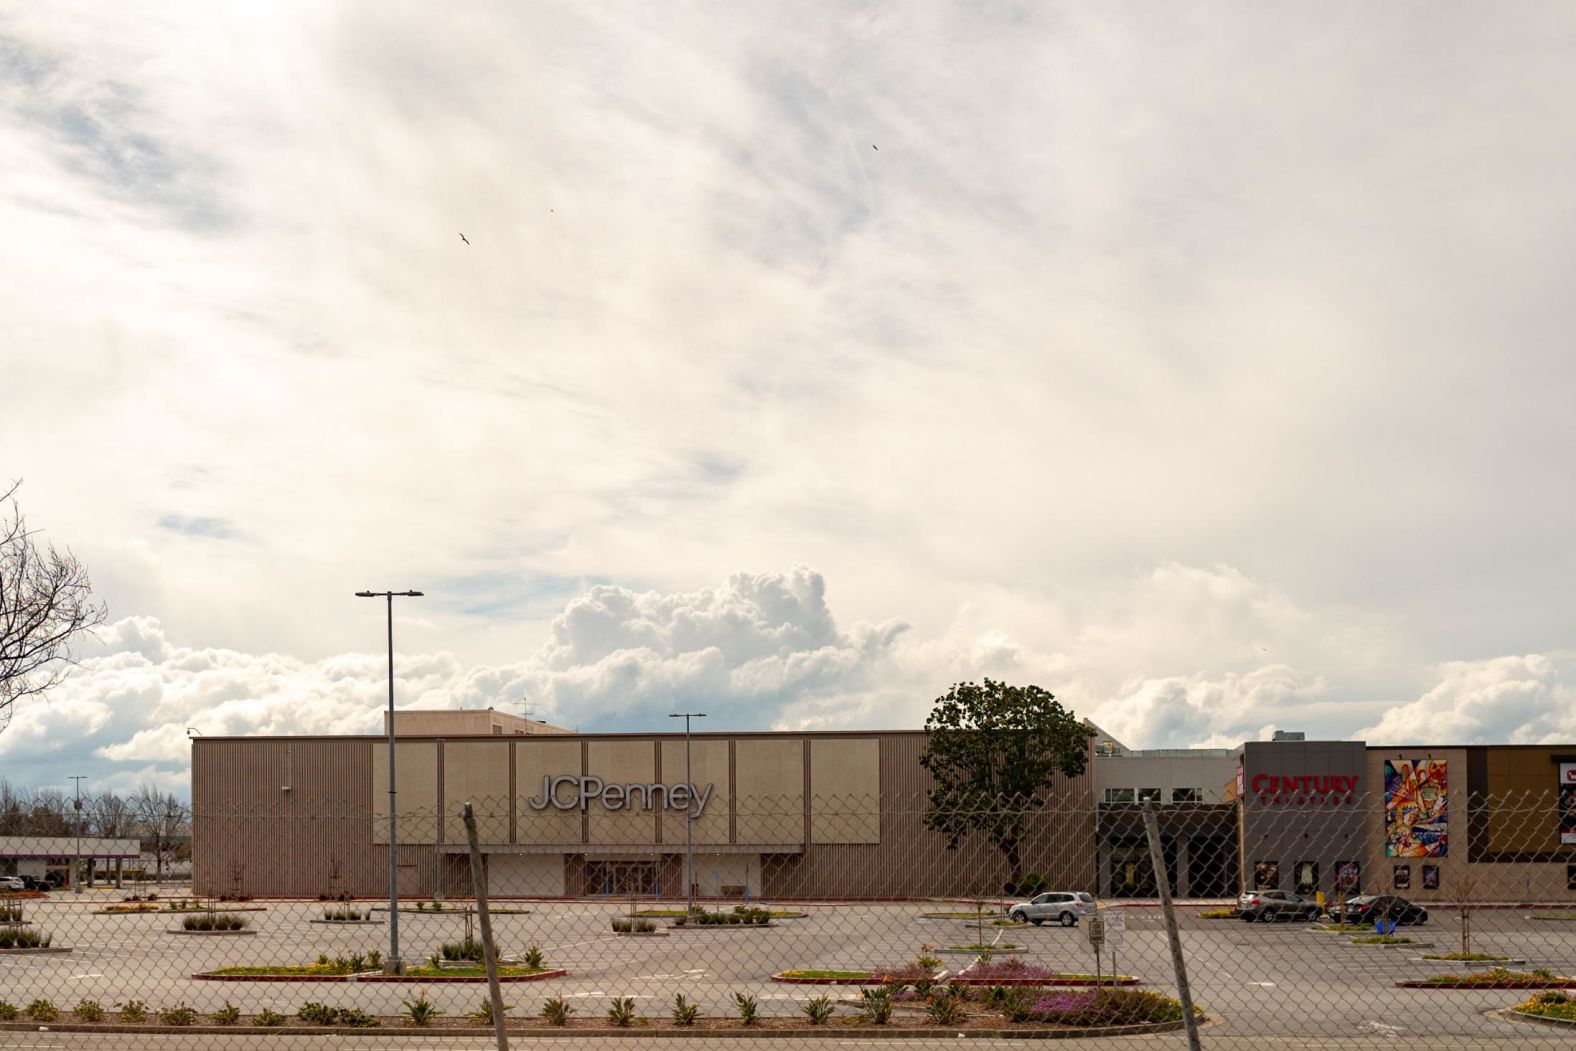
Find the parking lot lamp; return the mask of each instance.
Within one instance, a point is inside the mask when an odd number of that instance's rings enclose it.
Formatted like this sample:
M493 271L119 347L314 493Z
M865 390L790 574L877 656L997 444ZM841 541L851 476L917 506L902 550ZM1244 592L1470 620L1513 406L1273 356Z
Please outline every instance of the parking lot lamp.
M415 590L399 591L362 591L356 593L357 597L385 597L387 607L388 675L387 738L389 911L389 956L385 964L385 972L392 974L403 974L404 968L400 956L398 921L396 778L394 699L394 679L392 613L392 597L421 597L423 593Z
M82 822L83 810L81 801L80 784L87 775L74 775L69 778L74 782L75 794L74 805L76 820L76 836L74 858L71 873L71 881L74 894L81 894L82 890L79 873L81 861Z
M694 911L694 890L692 820L694 802L693 797L693 780L691 770L691 719L706 717L705 713L682 712L669 714L673 718L683 718L685 722L686 770L685 781L688 788L685 825L686 841L684 872L687 911Z

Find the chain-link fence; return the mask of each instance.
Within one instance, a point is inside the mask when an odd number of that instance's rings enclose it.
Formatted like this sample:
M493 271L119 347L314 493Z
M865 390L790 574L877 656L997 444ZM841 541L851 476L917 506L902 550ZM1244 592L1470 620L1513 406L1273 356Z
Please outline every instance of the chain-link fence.
M1576 976L1576 858L1567 850L1517 850L1518 831L1555 822L1544 797L1472 801L1456 841L1407 819L1344 821L1336 811L1384 811L1384 799L1255 812L1236 804L1117 805L977 815L955 849L929 827L924 800L742 798L710 811L691 800L634 799L629 810L662 814L655 826L575 796L567 784L557 798L471 799L508 1028L517 1047L570 1036L585 1044L626 1038L735 1040L762 1034L805 1043L898 1037L925 1043L1076 1034L1106 1044L1187 1045L1167 918L1173 917L1204 1047L1522 1047L1572 1043ZM190 883L156 883L119 865L73 861L60 839L0 843L0 870L29 885L78 872L79 888L8 889L0 906L0 1047L492 1046L491 1011L462 804L396 816L398 911L389 912L389 816L372 808L306 811L291 805L194 812Z

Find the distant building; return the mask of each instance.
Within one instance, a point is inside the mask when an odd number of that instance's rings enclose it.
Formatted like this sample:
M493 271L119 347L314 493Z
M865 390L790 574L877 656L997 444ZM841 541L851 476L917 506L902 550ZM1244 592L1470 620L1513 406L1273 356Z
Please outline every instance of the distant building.
M482 709L407 709L394 711L395 737L442 737L556 735L573 734L572 730L489 708ZM384 712L384 735L388 733L389 714Z
M25 875L40 879L52 879L63 884L68 882L70 868L74 858L80 858L85 867L97 869L101 873L108 868L116 870L117 878L122 868L132 868L140 855L140 845L137 839L107 839L95 837L73 837L0 836L0 875L15 876Z

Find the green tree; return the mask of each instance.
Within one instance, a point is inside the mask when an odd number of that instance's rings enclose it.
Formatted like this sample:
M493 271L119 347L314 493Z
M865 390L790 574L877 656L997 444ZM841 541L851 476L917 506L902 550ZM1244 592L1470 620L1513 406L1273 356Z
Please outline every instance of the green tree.
M1023 876L1021 849L1031 815L1045 806L1056 775L1076 776L1085 771L1089 740L1096 734L1042 688L1032 685L1019 687L985 678L981 686L971 682L958 683L936 701L924 727L929 739L920 763L933 779L925 818L926 826L945 835L947 849L955 849L972 833L985 834L1004 856L1014 885Z

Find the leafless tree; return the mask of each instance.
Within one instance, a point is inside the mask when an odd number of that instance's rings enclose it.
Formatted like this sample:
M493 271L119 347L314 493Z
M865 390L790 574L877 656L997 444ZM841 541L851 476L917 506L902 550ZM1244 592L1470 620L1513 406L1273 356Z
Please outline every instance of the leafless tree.
M1453 882L1448 895L1459 911L1462 956L1471 955L1471 912L1475 900L1476 880L1464 871L1453 875Z
M171 793L162 793L153 785L144 783L133 798L131 804L136 813L144 842L154 855L156 868L155 881L162 881L165 865L180 853L182 839L187 833L190 812L188 807Z
M106 607L93 603L88 573L72 553L41 544L37 532L28 528L15 497L19 482L0 493L0 504L9 504L9 512L0 511L0 730L8 723L16 700L45 693L59 682L75 662L72 646L78 635L104 622Z
M88 822L96 836L112 839L129 837L134 834L137 816L132 802L112 791L105 791L84 802L88 812Z

